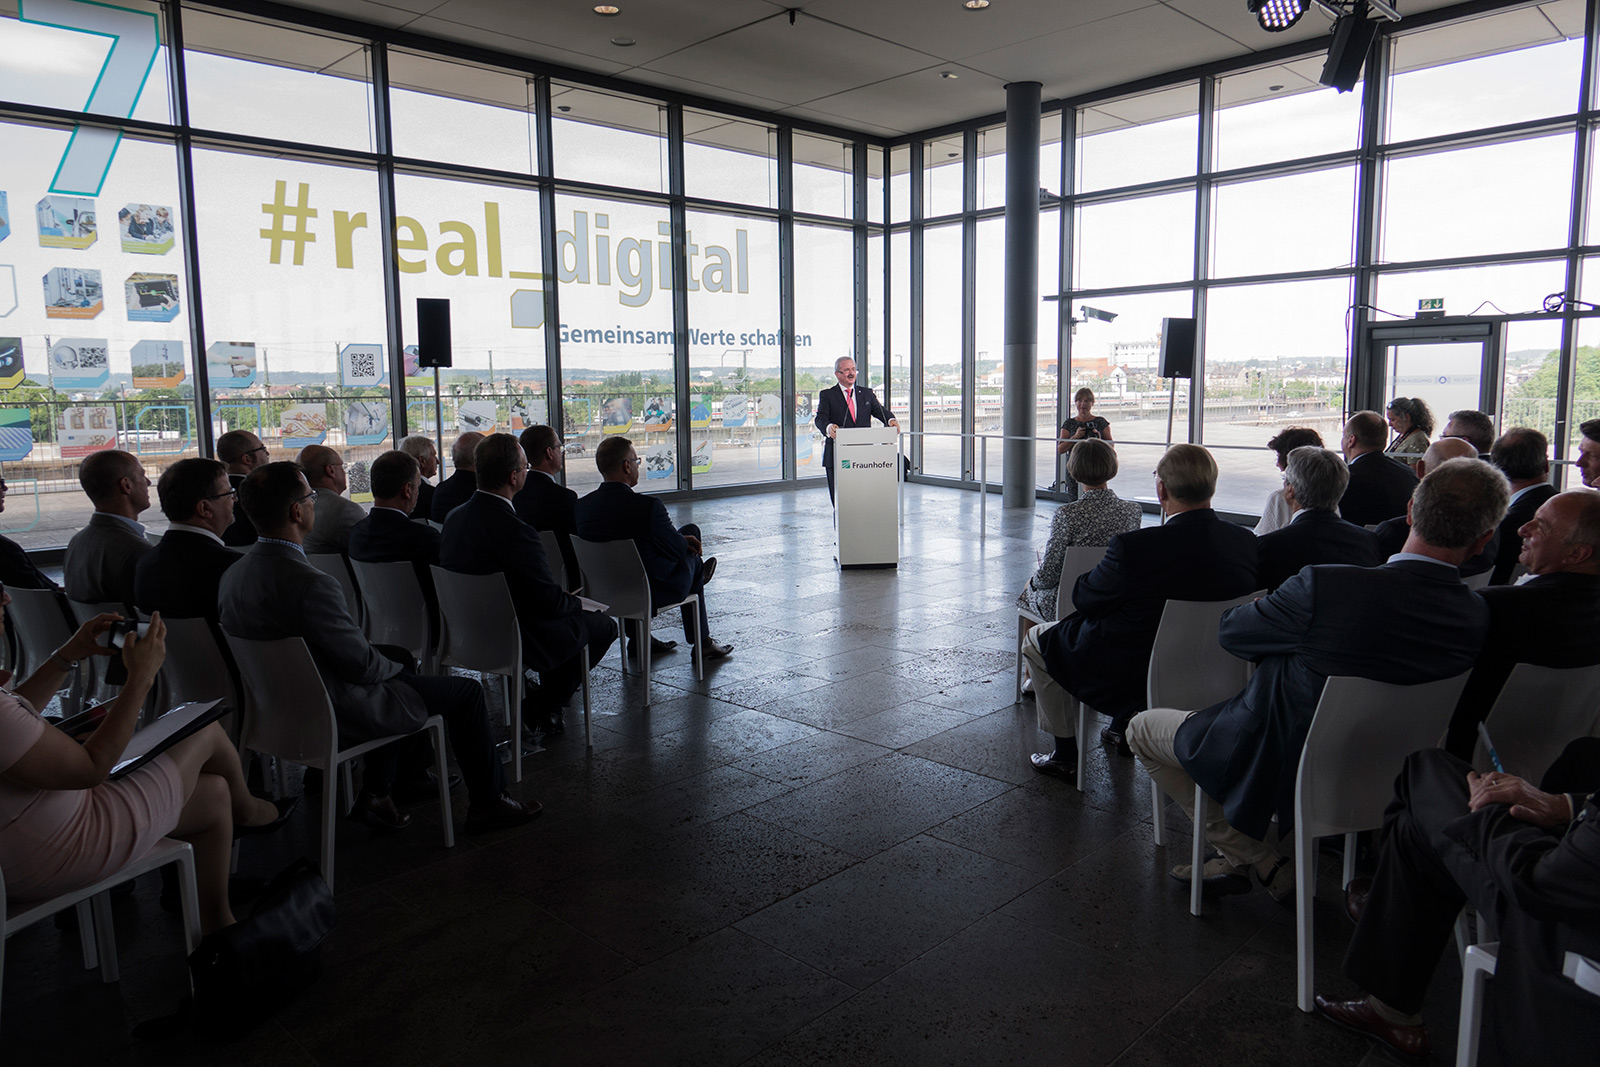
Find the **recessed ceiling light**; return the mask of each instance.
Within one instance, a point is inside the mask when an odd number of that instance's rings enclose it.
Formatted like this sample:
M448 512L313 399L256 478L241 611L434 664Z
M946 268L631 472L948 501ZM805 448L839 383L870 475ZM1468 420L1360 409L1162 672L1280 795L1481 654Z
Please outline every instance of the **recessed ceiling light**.
M956 158L961 154L958 152L951 151L953 152L947 152L947 158Z
M616 46L623 47L630 47L636 44L636 39L629 37L619 37L611 38L611 43Z
M567 113L571 111L571 107L567 105L557 105L556 109L560 112Z
M952 71L940 71L940 78L948 80L955 80L959 78L959 75Z
M620 8L616 6L607 4L596 5L593 9L596 14L603 16L615 16L620 14Z
M1284 89L1284 85L1280 84L1273 84L1268 87L1270 92L1276 92L1280 91Z
M963 7L969 10L982 10L990 7L990 0L965 0Z

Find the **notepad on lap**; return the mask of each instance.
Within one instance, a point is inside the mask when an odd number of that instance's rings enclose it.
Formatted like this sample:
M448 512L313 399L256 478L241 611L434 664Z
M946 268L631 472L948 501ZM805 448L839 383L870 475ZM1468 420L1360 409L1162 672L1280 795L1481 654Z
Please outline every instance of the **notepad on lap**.
M109 777L116 780L138 769L172 746L228 713L230 709L219 700L207 702L193 702L180 705L170 710L142 729L134 733L121 758L111 771Z

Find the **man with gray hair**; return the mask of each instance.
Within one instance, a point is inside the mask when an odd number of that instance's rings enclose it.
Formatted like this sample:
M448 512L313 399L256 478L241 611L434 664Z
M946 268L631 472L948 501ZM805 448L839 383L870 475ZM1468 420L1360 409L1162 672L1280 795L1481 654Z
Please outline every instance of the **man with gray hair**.
M477 490L477 481L475 471L475 448L486 436L474 431L460 433L451 450L453 473L436 488L428 517L435 522L443 523L452 510L468 500Z
M891 412L882 404L870 388L856 385L857 367L853 358L844 355L835 361L834 372L838 385L820 391L814 425L826 437L823 460L831 502L834 497L834 441L839 428L869 428L875 416L887 426L898 429L897 421Z
M1489 609L1461 580L1458 566L1485 546L1508 508L1509 486L1502 474L1478 459L1455 459L1430 470L1408 504L1412 525L1404 549L1381 567L1311 566L1285 581L1276 592L1223 614L1218 642L1228 652L1258 665L1242 693L1202 711L1153 708L1133 718L1127 740L1153 779L1191 815L1197 783L1208 797L1206 835L1222 856L1207 862L1200 876L1219 893L1247 892L1253 872L1275 899L1285 899L1294 886L1293 860L1265 841L1275 814L1281 828L1292 826L1294 787L1302 749L1326 678L1339 674L1410 686L1470 671L1488 634ZM1181 864L1171 875L1187 883L1193 870Z
M1474 409L1462 409L1450 413L1448 420L1439 437L1444 438L1458 438L1470 442L1481 458L1487 458L1495 438L1495 430L1492 418L1484 412Z
M1339 505L1341 514L1347 521L1363 526L1375 525L1403 513L1419 476L1407 465L1392 460L1384 452L1389 430L1383 416L1374 411L1361 411L1352 415L1345 425L1340 445L1350 467L1349 483Z
M397 446L399 450L411 456L417 461L421 476L415 507L410 516L416 519L430 519L435 488L428 480L438 473L439 457L433 440L425 435L413 434L402 439Z
M1431 444L1416 463L1416 472L1419 478L1448 460L1462 458L1479 458L1476 446L1464 439L1442 437ZM1409 533L1409 519L1403 514L1379 524L1375 531L1381 557L1385 559L1402 550ZM1475 577L1491 570L1494 565L1500 545L1500 532L1498 526L1494 535L1483 550L1461 564L1460 570L1463 577Z
M1258 584L1270 592L1306 566L1321 564L1344 564L1366 567L1377 566L1383 562L1374 533L1341 519L1336 509L1349 481L1349 469L1339 453L1314 446L1302 446L1291 450L1286 464L1283 494L1293 516L1287 526L1261 537L1258 544Z

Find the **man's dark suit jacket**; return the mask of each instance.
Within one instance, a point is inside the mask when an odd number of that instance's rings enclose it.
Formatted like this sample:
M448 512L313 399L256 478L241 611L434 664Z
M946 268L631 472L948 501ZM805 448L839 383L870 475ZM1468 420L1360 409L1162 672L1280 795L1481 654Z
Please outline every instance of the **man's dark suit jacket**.
M430 627L437 633L438 606L430 567L440 563L441 533L426 523L414 521L394 509L375 506L350 532L348 554L351 560L375 563L406 562L413 563L430 616Z
M1477 738L1476 727L1486 718L1516 663L1559 668L1587 667L1600 662L1600 576L1556 572L1531 578L1520 586L1490 586L1478 594L1488 606L1490 622L1488 636L1468 684L1453 715L1445 747L1453 754L1470 762Z
M539 534L516 515L508 499L476 491L445 522L440 551L440 565L449 570L469 574L503 573L515 606L523 638L525 665L542 672L560 666L579 654L583 641L582 607L579 600L559 587L550 569Z
M606 481L576 502L577 534L587 541L600 542L631 540L635 543L649 578L653 603L674 603L688 597L694 582L694 564L688 544L672 523L663 503L658 499L638 493L622 482Z
M1374 532L1383 560L1402 551L1411 530L1405 515L1380 523ZM1459 571L1463 577L1472 577L1488 571L1493 567L1500 545L1498 528L1481 552L1467 560L1460 566Z
M1327 677L1356 676L1404 686L1455 676L1471 669L1488 633L1489 613L1485 603L1462 583L1456 567L1425 561L1401 560L1374 569L1337 565L1311 567L1292 577L1270 596L1230 610L1222 618L1218 636L1224 650L1259 665L1239 695L1191 715L1177 731L1174 750L1181 764L1210 797L1222 804L1228 823L1240 831L1262 840L1275 813L1284 827L1292 827L1294 789L1301 752Z
M1531 487L1512 503L1499 528L1499 540L1498 551L1494 558L1494 571L1490 584L1496 586L1506 584L1519 561L1522 539L1516 532L1533 518L1538 508L1556 494L1555 486L1546 483Z
M1387 557L1381 554L1375 534L1341 518L1331 510L1316 509L1298 511L1288 525L1261 537L1258 546L1258 587L1272 591L1307 565L1345 564L1370 568L1382 564Z
M513 498L513 507L520 518L536 530L554 532L559 544L568 588L575 588L581 584L579 568L570 538L577 533L576 518L577 494L541 471L529 470L524 487Z
M227 546L242 547L254 544L259 534L242 506L236 499L233 523L223 532L223 541ZM245 479L246 475L230 473L228 477L232 487L237 490Z
M203 618L215 624L219 618L218 594L223 574L242 559L242 555L203 535L170 528L153 550L143 555L135 567L134 602L139 610L149 613L159 612L167 618Z
M443 523L451 511L467 501L476 491L477 486L475 472L458 469L435 489L429 518L436 522Z
M1045 630L1039 641L1049 673L1071 693L1097 711L1123 721L1146 708L1149 659L1167 599L1202 601L1228 600L1256 590L1258 539L1249 529L1221 520L1211 508L1176 514L1163 525L1113 536L1101 563L1078 579L1073 591L1074 612L1062 622Z
M856 410L856 417L852 420L841 385L836 384L820 392L814 424L825 437L823 463L831 472L834 443L833 439L826 437L827 425L834 424L841 428L862 428L869 427L874 416L886 425L893 416L877 398L873 390L859 384L854 386Z
M1376 525L1396 516L1403 516L1418 479L1413 471L1382 453L1372 452L1359 456L1349 464L1350 481L1339 503L1340 513L1345 520L1360 526Z
M59 589L57 585L34 564L30 556L20 545L8 538L0 535L0 584L17 588L34 589Z
M73 599L88 604L101 603L132 604L134 595L133 583L135 566L139 558L153 549L153 543L118 516L96 511L68 543L64 561L64 576L67 595Z
M432 519L432 506L436 491L436 487L424 479L419 482L417 501L410 517L414 519Z

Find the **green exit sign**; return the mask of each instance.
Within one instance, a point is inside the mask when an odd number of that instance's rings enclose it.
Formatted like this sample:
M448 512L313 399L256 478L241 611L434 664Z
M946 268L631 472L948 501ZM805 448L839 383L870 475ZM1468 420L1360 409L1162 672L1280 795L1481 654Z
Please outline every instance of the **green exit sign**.
M1444 311L1444 298L1426 298L1418 300L1417 307L1417 311Z

